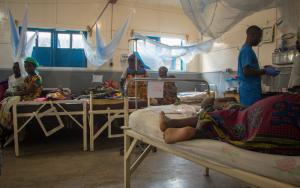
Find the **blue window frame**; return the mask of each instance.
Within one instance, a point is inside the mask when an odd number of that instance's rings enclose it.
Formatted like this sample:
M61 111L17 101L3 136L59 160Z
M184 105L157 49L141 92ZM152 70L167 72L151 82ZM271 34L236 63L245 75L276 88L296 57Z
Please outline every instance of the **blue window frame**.
M80 31L75 31L67 30L61 31L53 29L29 28L26 35L29 35L36 31L39 33L33 50L32 57L36 58L40 65L46 67L87 67L87 62L83 48L81 42L81 35ZM84 36L87 37L87 32L83 32Z

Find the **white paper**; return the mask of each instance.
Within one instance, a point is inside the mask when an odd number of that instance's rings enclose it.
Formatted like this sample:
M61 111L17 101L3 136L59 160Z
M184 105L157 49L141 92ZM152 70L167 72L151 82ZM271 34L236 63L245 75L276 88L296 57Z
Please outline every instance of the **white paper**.
M160 81L151 81L149 82L148 83L147 94L149 98L163 98L164 82Z
M103 75L97 75L93 74L92 82L97 83L102 83L103 81Z

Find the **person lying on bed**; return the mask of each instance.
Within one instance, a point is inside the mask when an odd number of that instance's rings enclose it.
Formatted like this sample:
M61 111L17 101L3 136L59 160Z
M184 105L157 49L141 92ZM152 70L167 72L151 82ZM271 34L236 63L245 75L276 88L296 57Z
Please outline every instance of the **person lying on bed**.
M136 77L139 78L148 77L148 74L140 58L138 56L137 59L137 68L135 65L136 56L137 55L133 54L128 57L128 67L123 73L121 77L120 84L121 90L124 92L127 87L127 95L130 97L134 97L135 95L135 82L128 82L131 80ZM137 94L139 98L146 99L147 97L147 89L146 83L142 82L137 82L138 89Z
M163 94L164 98L158 98L154 100L152 100L153 105L166 105L173 104L178 100L177 95L177 88L174 82L165 82L164 85L164 90ZM158 74L159 78L175 78L175 76L173 75L168 75L168 70L165 66L161 66L158 71Z
M300 155L300 94L284 94L266 98L259 101L247 108L243 108L235 104L228 105L222 110L207 111L207 110L200 112L198 116L182 119L170 119L162 111L160 115L160 128L164 135L165 142L169 144L196 138L205 139L215 139L229 143L242 148L256 151L289 155ZM206 109L212 104L213 99L208 99L204 101Z
M8 87L6 91L5 92L5 97L17 95L20 91L24 90L25 85L24 84L24 77L22 77L19 65L19 62L15 62L13 66L13 73L8 79Z

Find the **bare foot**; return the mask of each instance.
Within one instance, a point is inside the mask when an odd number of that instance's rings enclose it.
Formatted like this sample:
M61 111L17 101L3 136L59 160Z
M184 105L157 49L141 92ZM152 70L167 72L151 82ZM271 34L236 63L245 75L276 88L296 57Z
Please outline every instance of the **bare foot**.
M167 121L168 123L169 119L162 110L160 114L160 129L163 133L168 127L167 126Z
M168 144L172 144L177 142L189 140L193 138L195 138L194 137L196 133L196 129L192 127L184 127L182 128L169 128L165 130L164 135L164 141Z

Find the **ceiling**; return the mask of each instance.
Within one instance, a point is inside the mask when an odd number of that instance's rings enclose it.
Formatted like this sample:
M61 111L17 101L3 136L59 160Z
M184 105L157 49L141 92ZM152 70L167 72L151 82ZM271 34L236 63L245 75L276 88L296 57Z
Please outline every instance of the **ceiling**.
M143 4L141 3L146 4L151 4L159 6L169 6L175 8L181 8L180 1L181 0L136 0L137 2Z
M181 10L181 7L180 0L118 0L117 3L124 4L129 4L132 6L143 6L157 8L157 7L166 10L171 10L169 9L176 10ZM36 4L34 3L43 4L49 4L55 3L53 4L60 3L100 3L98 2L105 3L109 1L110 0L0 0L0 3L5 3L3 4L10 3L23 3Z
M128 0L139 4L141 4L155 6L168 7L172 8L181 9L180 0ZM121 1L123 0L119 0Z

